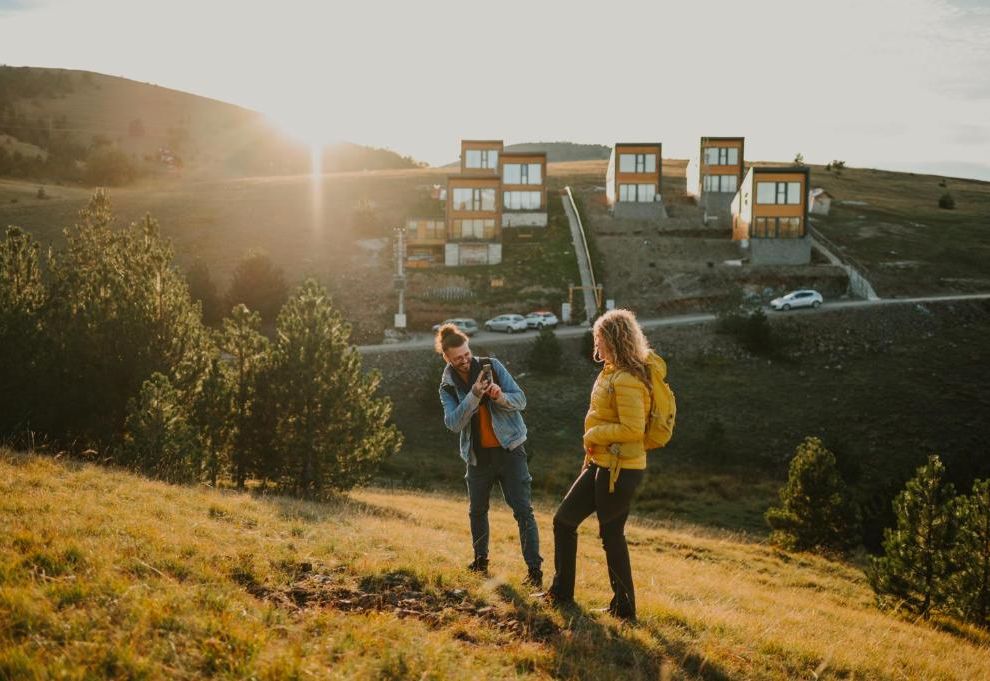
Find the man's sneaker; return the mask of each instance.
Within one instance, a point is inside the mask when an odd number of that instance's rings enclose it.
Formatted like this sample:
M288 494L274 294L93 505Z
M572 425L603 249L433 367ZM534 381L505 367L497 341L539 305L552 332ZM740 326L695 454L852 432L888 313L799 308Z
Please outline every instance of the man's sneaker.
M543 582L543 573L541 569L537 568L530 568L527 576L523 583L527 586L538 590L542 590Z
M489 561L487 557L477 557L466 567L470 571L475 572L485 576L488 576Z

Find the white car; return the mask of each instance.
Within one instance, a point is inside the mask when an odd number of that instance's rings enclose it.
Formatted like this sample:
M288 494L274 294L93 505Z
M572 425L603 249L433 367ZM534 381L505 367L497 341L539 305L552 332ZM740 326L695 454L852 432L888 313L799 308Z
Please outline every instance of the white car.
M547 311L535 311L528 314L525 318L528 328L532 328L541 329L545 327L555 328L559 324L559 320L554 313Z
M473 336L478 330L478 326L475 320L470 318L451 318L444 321L440 324L433 325L432 329L434 333L437 332L442 325L453 324L467 336Z
M484 328L489 331L503 331L509 334L519 331L526 331L528 327L526 320L522 315L516 314L504 314L488 320L484 323Z
M823 298L821 294L814 290L797 290L775 299L771 301L770 305L775 310L782 310L786 311L793 308L804 307L818 308L823 302Z

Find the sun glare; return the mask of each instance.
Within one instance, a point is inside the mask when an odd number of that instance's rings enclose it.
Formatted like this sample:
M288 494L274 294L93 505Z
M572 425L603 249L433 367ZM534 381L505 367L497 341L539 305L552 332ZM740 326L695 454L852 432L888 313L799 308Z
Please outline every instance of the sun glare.
M311 162L311 172L315 178L323 173L322 160L325 148L334 141L327 130L326 119L316 111L301 107L303 111L298 110L286 111L270 114L269 118L278 129L289 137L305 144L309 150Z

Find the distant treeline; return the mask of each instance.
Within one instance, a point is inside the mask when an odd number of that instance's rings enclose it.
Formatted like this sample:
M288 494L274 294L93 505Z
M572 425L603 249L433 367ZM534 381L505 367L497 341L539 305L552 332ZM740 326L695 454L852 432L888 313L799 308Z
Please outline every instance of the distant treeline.
M42 259L39 244L19 228L9 228L0 246L0 398L0 436L15 446L81 453L173 482L229 481L243 488L248 480L305 497L320 497L368 479L381 461L401 446L401 436L390 422L391 402L377 396L378 376L362 372L360 354L349 343L349 329L320 285L311 280L296 288L277 314L272 341L261 333L261 315L240 303L215 330L203 325L199 304L192 300L187 283L173 266L171 249L159 236L158 226L151 217L123 229L115 227L108 193L100 190L80 214L80 222L65 231L66 247Z
M546 152L548 162L559 162L608 159L612 150L609 146L594 144L582 144L567 142L538 142L534 143L522 143L505 146L505 152Z
M0 65L0 102L11 102L17 99L51 98L66 94L72 93L75 87L73 74L69 71ZM89 75L81 72L78 77L84 79Z

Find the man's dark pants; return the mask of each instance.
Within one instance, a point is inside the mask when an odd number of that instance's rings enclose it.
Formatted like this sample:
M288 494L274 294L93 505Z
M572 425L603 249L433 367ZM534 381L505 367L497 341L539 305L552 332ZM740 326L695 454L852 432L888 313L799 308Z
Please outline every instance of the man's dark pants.
M468 465L465 477L469 496L469 515L475 558L487 559L489 548L489 525L488 514L491 491L495 483L499 483L505 501L512 510L518 526L523 557L530 570L539 570L541 562L538 531L531 501L531 476L528 469L526 451L521 445L511 451L500 448L483 449L476 454L478 465Z

